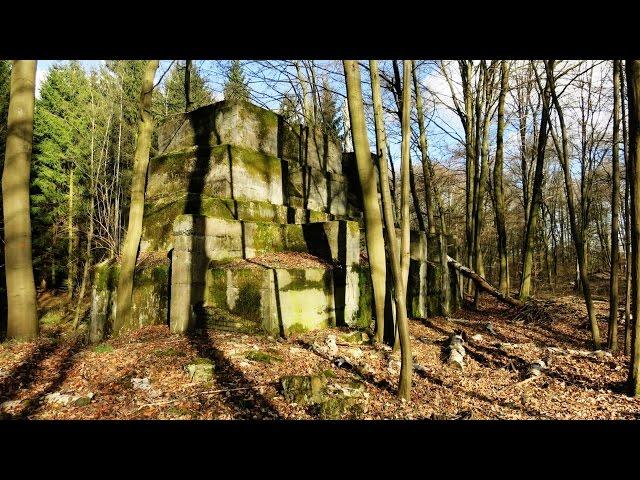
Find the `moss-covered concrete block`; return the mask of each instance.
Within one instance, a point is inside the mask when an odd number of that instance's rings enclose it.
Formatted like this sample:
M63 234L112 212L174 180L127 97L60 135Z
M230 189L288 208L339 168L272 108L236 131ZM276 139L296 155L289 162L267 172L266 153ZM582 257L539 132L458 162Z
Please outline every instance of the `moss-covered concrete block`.
M182 148L195 146L227 144L240 146L273 156L278 156L278 114L243 101L224 100L192 111L188 113L176 115L167 118L158 128L158 137L159 151L163 153Z
M325 133L319 128L312 128L296 124L289 125L283 123L280 133L281 142L280 149L283 158L292 160L300 165L310 166L319 170L342 173L342 154L338 141Z
M333 279L331 270L316 268L308 268L306 269L275 269L276 275L276 284L274 290L275 299L271 302L276 308L279 323L285 334L296 333L302 331L324 328L335 325L335 309L333 289Z
M132 295L132 309L131 324L123 327L123 331L129 330L145 325L166 324L168 319L169 293L170 259L158 251L155 255L140 260L134 272L134 281ZM120 265L111 260L97 264L94 273L94 281L89 329L89 340L93 343L99 342L110 333L116 314L117 286L120 269Z

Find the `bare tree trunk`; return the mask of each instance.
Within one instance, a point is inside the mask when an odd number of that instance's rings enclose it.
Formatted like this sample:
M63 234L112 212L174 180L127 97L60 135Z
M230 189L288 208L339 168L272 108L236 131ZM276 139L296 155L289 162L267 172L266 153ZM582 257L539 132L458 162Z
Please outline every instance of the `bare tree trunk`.
M494 195L494 203L497 235L498 239L498 250L500 267L499 272L499 290L508 295L510 290L508 271L507 234L506 235L505 213L506 209L505 204L503 180L503 175L505 112L505 98L508 87L509 73L509 63L505 60L501 60L501 84L498 107L498 122L496 138L496 151L493 175Z
M185 95L185 111L187 112L190 110L192 103L190 95L191 84L190 79L191 74L192 60L186 60L185 63L184 89Z
M383 341L384 317L384 309L386 290L386 265L381 213L378 201L378 193L366 128L361 86L360 68L357 61L344 59L343 63L345 72L351 129L364 207L365 233L373 292L376 321L375 340L379 342Z
M304 121L305 125L309 125L313 123L312 114L312 108L309 104L309 100L310 100L308 91L307 80L304 78L301 70L299 61L295 61L294 63L296 70L297 75L302 91L302 105Z
M640 323L639 319L640 315L640 180L638 164L640 153L640 60L626 60L626 73L629 120L629 164L627 181L630 181L631 215L631 265L632 275L631 294L633 323L631 345L631 358L629 374L629 391L632 396L640 396Z
M560 125L562 140L562 145L560 146L555 134L551 131L553 139L564 175L565 182L565 186L571 231L574 242L576 253L580 279L592 334L594 345L594 349L600 349L600 335L591 295L590 285L586 270L584 240L578 227L576 219L576 214L573 196L573 191L571 173L569 166L569 161L568 138L562 109L555 91L555 80L553 70L553 62L550 60L546 66L547 80L551 85L551 94Z
M416 99L416 108L419 130L419 142L421 154L422 171L423 173L425 202L426 208L428 233L432 234L436 233L433 206L433 189L431 179L431 175L429 167L429 159L428 150L424 120L424 114L423 101L419 86L416 69L415 61L412 61L413 82Z
M94 171L95 133L95 106L93 103L93 92L91 92L92 114L91 146L90 163L90 199L89 226L87 234L87 240L83 270L83 275L75 312L73 324L73 329L77 328L78 323L86 287L88 283L92 260L91 253L93 240L94 222L95 185ZM109 124L107 124L106 135L108 135L109 129Z
M7 132L5 158L2 182L4 226L4 251L8 310L7 337L11 339L28 340L35 338L38 334L39 328L36 303L36 292L33 272L29 191L30 181L30 164L32 149L35 91L36 61L28 60L15 60L12 67L10 97L7 122Z
M142 229L142 221L144 210L144 202L147 170L153 125L153 120L151 115L152 93L154 85L154 78L159 64L159 60L149 60L146 66L143 79L140 101L140 115L133 170L131 199L129 213L129 221L122 250L121 268L118 281L116 318L113 330L116 335L124 329L133 329L131 314L134 272Z
M544 88L541 93L543 100L540 128L538 139L536 162L530 208L528 218L523 247L522 272L519 296L520 300L524 301L530 296L531 284L531 278L533 263L534 240L542 197L542 186L548 123L549 123L549 105L550 85L551 79L547 76L546 83ZM554 62L552 59L550 70L552 71Z
M613 352L617 352L618 293L619 253L618 226L619 226L620 192L619 151L619 133L620 99L619 93L620 81L620 60L614 60L613 65L613 90L614 96L612 162L612 180L611 203L612 214L611 223L611 247L610 284L610 305L608 339L608 346Z
M395 292L396 317L400 330L400 324L408 325L406 305L406 287L402 284L401 269L398 251L398 245L393 217L392 205L387 172L385 168L380 168L380 181L385 227ZM376 134L377 151L381 159L380 165L386 165L386 134L384 126L381 97L378 73L377 61L370 60L370 71L374 109L374 115ZM405 364L408 357L410 363L401 368L400 388L398 393L401 398L409 399L411 384L412 359L410 351L410 344L407 340L405 346L401 346L403 353L401 364ZM408 369L408 383L406 378ZM404 354L409 350L408 356Z
M631 249L630 201L630 181L628 141L627 122L627 115L625 105L625 73L621 62L621 66L620 75L621 79L620 84L620 93L622 117L622 136L625 166L625 213L624 217L625 223L625 239L626 279L625 310L625 338L624 351L625 355L630 355L631 349L631 272L632 268Z
M74 175L75 165L70 165L69 174L68 221L68 233L67 270L67 297L68 301L72 301L75 282L76 270L76 266L74 256L74 242L73 213L74 185Z
M411 99L411 62L406 59L403 63L403 73L402 132L401 183L401 251L402 295L406 298L409 271L410 257L409 188L409 171L411 167L410 156L410 125ZM412 376L412 361L408 323L405 315L403 319L399 314L397 322L401 352L401 364L399 397L409 400L410 396Z

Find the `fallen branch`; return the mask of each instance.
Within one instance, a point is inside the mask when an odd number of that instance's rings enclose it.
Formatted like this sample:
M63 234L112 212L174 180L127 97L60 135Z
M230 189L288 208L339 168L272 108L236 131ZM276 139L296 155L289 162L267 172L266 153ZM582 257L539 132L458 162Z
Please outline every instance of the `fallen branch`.
M501 301L515 307L522 307L525 303L521 301L504 294L488 283L486 279L469 268L461 264L456 260L449 256L447 256L448 264L465 276L473 280L478 287L495 297Z
M248 387L241 387L235 388L204 391L194 393L181 398L159 402L152 403L146 404L141 405L136 411L138 411L146 407L159 406L178 402L182 400L200 395L207 395L226 392L252 389L259 386L268 385L264 384L262 385L255 385Z

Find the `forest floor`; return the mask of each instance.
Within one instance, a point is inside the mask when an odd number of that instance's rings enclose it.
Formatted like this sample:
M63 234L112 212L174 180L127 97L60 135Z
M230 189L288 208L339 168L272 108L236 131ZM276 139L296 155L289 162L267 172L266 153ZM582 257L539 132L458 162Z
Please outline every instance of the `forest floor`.
M149 326L96 346L86 345L81 334L70 331L70 316L59 314L65 302L64 297L41 293L39 300L43 316L41 340L28 343L5 342L0 345L0 418L13 419L319 419L317 411L308 406L286 401L279 382L285 375L311 375L323 372L330 382L361 382L364 386L357 413L345 413L341 418L385 419L640 419L640 399L627 397L624 390L629 361L628 356L591 353L590 329L585 328L585 310L582 298L569 295L545 301L544 310L524 314L500 305L490 297L482 297L480 311L462 309L451 316L409 321L415 365L411 402L400 401L396 396L400 357L388 348L340 341L346 330L330 329L294 335L286 339L203 330L188 336L172 335L167 326ZM213 380L203 383L192 382L184 367L198 358L210 358L215 364ZM449 337L456 331L465 337L465 367L461 370L447 363ZM322 355L314 345L324 345L331 334L338 338L337 357L358 359L357 364L367 368L355 368L351 363ZM607 302L595 302L602 336L606 337ZM530 363L542 359L546 365L540 376L524 381ZM622 325L619 344L624 345Z

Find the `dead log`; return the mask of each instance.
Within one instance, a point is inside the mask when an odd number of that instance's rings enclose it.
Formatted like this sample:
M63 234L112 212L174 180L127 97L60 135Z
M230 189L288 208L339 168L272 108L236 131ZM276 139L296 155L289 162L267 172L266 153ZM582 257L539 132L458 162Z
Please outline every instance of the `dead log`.
M488 283L486 279L469 268L461 264L456 260L449 256L447 256L449 266L451 266L463 275L473 280L478 287L495 297L501 301L515 307L523 307L524 302L504 294Z
M449 346L449 354L448 363L457 367L458 368L463 369L464 363L464 357L466 353L463 345L464 341L461 334L455 334L450 337Z

